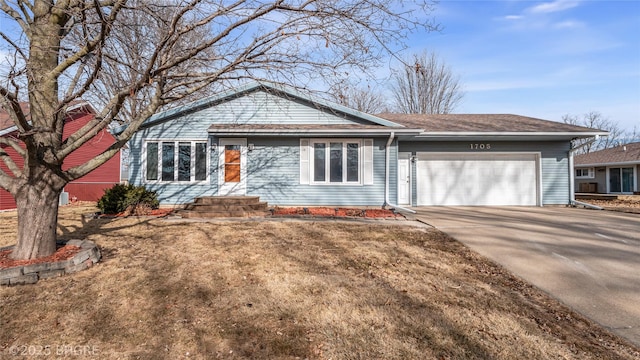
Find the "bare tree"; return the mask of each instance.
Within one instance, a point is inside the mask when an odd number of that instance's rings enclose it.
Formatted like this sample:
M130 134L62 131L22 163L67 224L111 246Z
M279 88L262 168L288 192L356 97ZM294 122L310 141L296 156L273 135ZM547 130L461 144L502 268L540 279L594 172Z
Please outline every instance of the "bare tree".
M588 139L582 139L574 140L573 146L582 148L576 152L582 154L618 146L627 143L624 130L619 127L618 123L605 117L600 112L592 111L582 115L582 116L566 114L561 117L564 123L595 129L603 130L609 132L608 136L598 138L595 142Z
M400 112L407 113L434 114L447 114L452 112L462 99L464 95L459 79L445 63L439 59L435 53L426 53L414 56L412 61L406 61L402 69L394 74L392 88L394 93L395 105Z
M640 129L638 126L634 126L633 129L627 130L624 135L624 143L629 143L640 142Z
M339 86L331 92L334 101L347 107L369 114L376 114L384 112L388 112L388 106L385 98L381 93L370 87L364 88L346 86Z
M389 49L387 44L401 44L408 32L418 29L429 31L437 26L424 20L424 14L431 14L433 4L428 0L420 4L413 1L359 0L348 2L333 0L220 1L216 0L32 0L0 0L3 26L0 36L0 46L13 56L0 66L0 104L14 122L19 139L1 137L0 144L14 149L24 160L24 166L18 166L5 150L0 150L0 158L10 171L0 170L0 186L15 196L19 220L16 246L12 256L17 259L30 259L53 254L55 247L59 193L68 182L87 174L116 154L136 132L143 121L161 108L209 89L232 85L243 79L265 79L299 86L356 70L365 71L374 67ZM106 151L85 163L63 170L63 164L68 155L101 131L122 119L129 125ZM66 109L77 99L90 99L98 104L95 119L63 140ZM23 99L30 103L30 114L25 114L19 105ZM420 16L411 15L411 11L420 11Z

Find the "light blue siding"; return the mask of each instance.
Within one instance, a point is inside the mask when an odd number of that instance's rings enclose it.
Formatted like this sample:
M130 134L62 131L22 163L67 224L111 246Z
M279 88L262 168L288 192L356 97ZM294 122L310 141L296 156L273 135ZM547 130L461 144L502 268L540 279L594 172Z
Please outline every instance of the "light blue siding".
M206 123L207 127L212 124L234 124L238 125L253 124L318 124L322 125L341 124L366 123L364 120L353 117L349 117L345 114L332 112L322 107L316 107L297 99L288 99L263 91L257 91L218 104L214 106L183 114L173 120L168 120L168 127L177 130L176 126L182 131L181 126L185 126L187 132L191 127L187 125L192 123L199 124ZM176 119L181 125L175 124Z
M205 108L183 113L143 129L133 137L129 144L131 157L130 182L137 185L144 185L151 190L157 191L162 204L184 204L192 201L195 197L216 195L218 190L218 152L209 149L209 181L203 184L175 183L168 184L144 182L142 146L145 140L206 140L210 144L217 144L219 139L208 134L208 128L213 124L241 125L246 124L315 124L322 125L358 123L368 123L363 119L315 106L303 100L285 98L265 91L254 91ZM373 153L373 185L313 185L300 183L300 137L248 137L246 142L253 145L253 150L247 153L247 195L256 195L273 205L381 206L385 201L385 147L388 137L365 136L374 140ZM568 159L569 141L520 142L516 141L490 141L492 152L540 152L542 203L546 205L555 204L567 204L570 200ZM397 152L469 152L469 142L433 141L394 141L390 149L389 188L389 203L397 204ZM416 205L416 165L412 162L412 203Z
M387 139L382 138L374 139L374 185L318 185L300 184L300 138L253 138L249 137L248 142L254 144L254 150L248 153L247 195L256 195L273 205L295 205L376 206L380 206L384 203L385 158L384 146Z
M302 101L286 99L260 91L171 119L156 124L137 133L129 143L131 160L130 173L130 182L157 192L162 205L189 203L197 196L215 196L218 189L218 152L209 150L209 182L205 184L172 183L168 184L144 182L142 145L145 140L206 140L216 145L219 139L208 135L209 125L216 124L344 124L364 121L359 119L352 119L310 106ZM385 160L385 146L387 138L374 138L373 164L374 168L374 181L372 185L300 185L300 138L283 137L279 138L248 137L247 142L254 145L254 149L247 154L247 195L257 195L272 205L290 205L381 206L384 202ZM395 200L396 184L395 168L391 175L391 198ZM390 159L393 167L397 163L396 149L392 148Z
M373 174L374 180L372 185L318 185L300 184L300 138L253 138L249 137L248 143L254 144L254 149L247 154L247 195L260 196L262 201L267 201L271 205L294 205L369 206L382 206L384 202L385 164L385 138L374 139L373 160ZM211 154L210 181L208 185L174 184L144 184L147 188L158 192L161 205L190 203L196 196L216 196L218 179L217 152ZM131 174L131 183L142 184L140 161L132 161ZM390 173L390 197L395 200L397 183L395 170ZM140 157L139 146L131 147L132 160ZM395 147L391 147L391 159L397 159ZM392 160L391 164L397 161Z
M542 171L543 205L565 205L570 203L570 172L568 154L570 147L569 141L566 142L548 143L543 147L541 163Z
M204 184L176 183L145 183L143 177L145 172L142 168L143 161L141 152L143 143L142 138L144 131L134 137L130 142L130 167L129 171L130 183L136 185L143 185L148 189L157 192L161 205L184 204L193 201L194 198L200 196L212 196L216 194L217 190L217 181L214 181L216 174L213 170L211 164L217 165L217 155L209 153L209 173L210 181ZM184 137L180 136L172 137L152 137L152 139L177 139L206 140L207 136L206 131L196 137Z
M570 145L569 141L519 142L507 142L485 141L491 144L491 149L486 152L539 152L541 156L541 175L542 201L543 205L568 204L570 200L569 187L569 170L568 153ZM417 142L400 142L398 151L403 152L443 152L470 152L470 142ZM413 181L412 190L412 204L417 204L417 191L416 187L417 181ZM416 166L412 163L412 177L416 180ZM473 141L473 143L482 143L482 141Z

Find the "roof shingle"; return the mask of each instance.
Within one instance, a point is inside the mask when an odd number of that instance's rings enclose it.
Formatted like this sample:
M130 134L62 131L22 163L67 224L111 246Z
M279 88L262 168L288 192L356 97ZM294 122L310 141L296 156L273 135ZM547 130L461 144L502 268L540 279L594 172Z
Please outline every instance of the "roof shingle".
M420 128L425 130L425 132L526 132L591 132L600 130L529 117L509 114L407 114L383 113L375 116L413 128Z
M636 142L616 147L574 156L574 165L594 165L603 164L601 165L620 163L640 163L640 142Z

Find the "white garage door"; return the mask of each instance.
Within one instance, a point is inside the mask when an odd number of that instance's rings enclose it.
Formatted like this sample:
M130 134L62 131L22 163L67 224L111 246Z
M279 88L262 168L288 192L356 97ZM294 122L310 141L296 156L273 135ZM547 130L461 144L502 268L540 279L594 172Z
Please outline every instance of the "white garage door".
M533 206L538 205L538 163L536 154L507 153L503 154L437 153L419 153L417 155L417 205L422 206L436 205L449 206L467 205L474 206L488 206L511 205Z

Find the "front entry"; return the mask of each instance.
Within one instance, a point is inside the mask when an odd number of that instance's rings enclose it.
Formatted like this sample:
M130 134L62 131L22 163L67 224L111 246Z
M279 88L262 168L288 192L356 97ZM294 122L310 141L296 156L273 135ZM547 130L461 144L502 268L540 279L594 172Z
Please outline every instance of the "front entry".
M219 186L218 193L219 196L241 196L246 195L246 177L247 173L246 169L247 163L247 140L244 138L219 139L219 161L218 182Z

